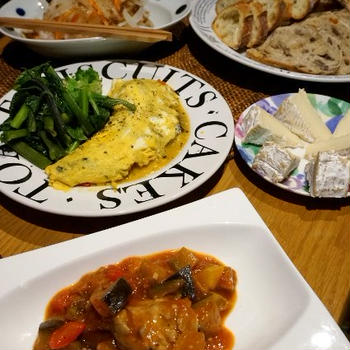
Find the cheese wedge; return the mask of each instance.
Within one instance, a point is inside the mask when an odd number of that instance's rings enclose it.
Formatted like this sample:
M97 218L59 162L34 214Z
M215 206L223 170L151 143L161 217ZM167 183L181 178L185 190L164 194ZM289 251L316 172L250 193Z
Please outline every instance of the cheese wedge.
M334 131L333 136L340 136L348 134L350 135L350 107L343 117L339 122L335 130Z
M311 144L307 145L305 155L306 158L309 158L319 152L322 152L332 150L339 151L343 151L346 153L350 154L350 134L346 134L346 135L339 136L337 137L333 137L327 140L318 142Z
M243 119L242 126L245 136L241 142L250 143L258 145L262 145L267 141L272 141L278 143L282 142L292 146L302 145L305 144L299 137L292 133L278 120L259 106L255 105L250 108L247 114Z
M319 115L310 102L304 89L299 89L299 92L288 97L282 102L274 116L279 120L291 131L307 142L312 143L318 141L325 140L331 137L332 135L330 131L324 123Z
M287 147L277 144L269 142L263 145L255 157L251 168L264 177L270 180L271 182L276 183L283 181L298 165L301 159L291 152Z
M306 179L309 185L309 192L312 197L334 197L338 198L347 196L350 182L350 167L348 158L340 153L332 150L332 151L321 152L317 153L316 157L306 165L305 169Z

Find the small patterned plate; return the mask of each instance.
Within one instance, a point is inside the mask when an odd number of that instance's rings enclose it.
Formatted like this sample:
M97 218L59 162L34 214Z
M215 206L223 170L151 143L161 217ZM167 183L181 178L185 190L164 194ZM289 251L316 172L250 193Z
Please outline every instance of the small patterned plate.
M273 96L260 100L245 110L240 116L235 128L235 142L238 150L242 158L248 165L251 169L255 155L258 153L261 146L257 146L252 144L247 144L242 142L245 136L244 131L242 127L242 123L249 109L254 105L258 105L269 113L274 114L283 100L292 94L290 93ZM308 97L312 105L320 114L323 120L332 133L333 133L340 120L350 106L350 103L332 97L321 95L308 93ZM290 175L287 179L280 183L276 183L275 185L283 189L306 196L310 196L307 183L305 177L304 169L308 161L305 159L301 159L299 165ZM270 180L264 177L267 181L271 182Z

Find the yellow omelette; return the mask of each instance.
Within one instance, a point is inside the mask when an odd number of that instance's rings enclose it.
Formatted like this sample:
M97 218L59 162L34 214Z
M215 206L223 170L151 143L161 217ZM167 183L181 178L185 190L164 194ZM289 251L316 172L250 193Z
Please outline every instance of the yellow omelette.
M189 119L178 96L170 86L160 81L148 79L136 79L132 80L114 80L109 95L112 97L124 99L136 105L136 111L132 112L122 105L115 106L115 110L105 127L71 153L45 169L48 176L50 185L58 189L66 189L83 184L91 184L95 185L110 184L114 186L119 182L140 177L163 166L176 156L188 138L189 124Z

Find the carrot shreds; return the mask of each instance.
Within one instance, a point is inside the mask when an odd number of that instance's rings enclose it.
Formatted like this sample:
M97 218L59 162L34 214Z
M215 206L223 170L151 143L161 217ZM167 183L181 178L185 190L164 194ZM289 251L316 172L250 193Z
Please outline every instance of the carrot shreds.
M69 22L69 21L68 17L73 13L75 12L75 8L71 8L73 9L69 9L64 12L58 16L54 18L55 21L62 22Z
M76 13L72 16L71 21L72 22L74 23L77 22L80 16L80 14L78 13Z
M63 37L63 33L61 32L55 32L54 35L55 39L58 40L62 39Z
M95 23L99 24L101 23L100 18L96 13L95 11L89 11L87 19L88 22L86 23L92 23L97 24Z
M89 0L89 2L98 15L101 19L103 23L103 24L108 25L109 23L108 19L104 16L103 12L100 8L95 0Z
M56 17L56 20L60 22L69 22L68 18L70 15L74 10L74 8L67 10L60 15L61 16ZM62 32L54 32L54 36L56 40L60 40L64 38L64 36Z
M121 0L114 0L114 5L117 11L120 12L121 8Z

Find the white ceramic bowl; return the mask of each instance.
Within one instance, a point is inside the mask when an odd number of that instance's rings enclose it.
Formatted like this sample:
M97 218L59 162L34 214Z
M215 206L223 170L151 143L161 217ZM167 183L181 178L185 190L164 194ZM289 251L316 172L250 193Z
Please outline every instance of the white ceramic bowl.
M29 39L23 36L20 29L3 28L0 29L3 34L23 43L34 51L46 56L63 58L72 57L89 57L105 55L114 55L118 56L126 54L134 54L152 45L152 43L146 43L121 39L96 37L76 39L56 40ZM146 8L150 14L150 19L153 23L155 29L165 29L170 27L184 18L190 13L190 0L146 0ZM48 5L46 0L11 0L0 8L0 16L8 17L31 18L42 18L45 7Z

